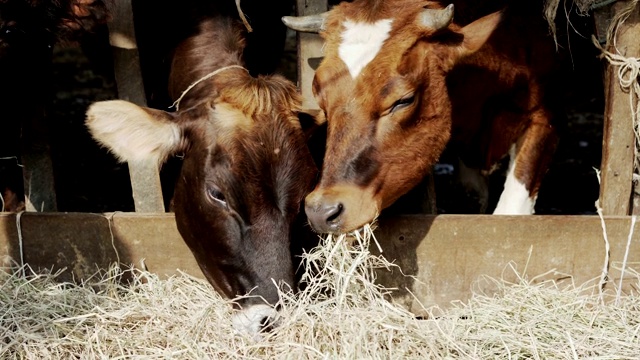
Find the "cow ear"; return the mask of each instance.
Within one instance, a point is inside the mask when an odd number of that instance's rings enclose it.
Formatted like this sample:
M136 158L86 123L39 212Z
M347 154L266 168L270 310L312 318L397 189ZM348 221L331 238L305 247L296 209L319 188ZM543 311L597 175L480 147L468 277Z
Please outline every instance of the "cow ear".
M495 12L479 19L461 28L459 32L463 35L462 43L457 47L458 59L471 54L475 52L481 48L489 38L500 22L502 18L502 12Z
M175 115L164 111L144 107L122 100L96 102L88 109L85 123L94 139L99 143L109 149L122 162L153 161L159 164L165 161L168 156L180 150L183 143L181 129L175 120Z

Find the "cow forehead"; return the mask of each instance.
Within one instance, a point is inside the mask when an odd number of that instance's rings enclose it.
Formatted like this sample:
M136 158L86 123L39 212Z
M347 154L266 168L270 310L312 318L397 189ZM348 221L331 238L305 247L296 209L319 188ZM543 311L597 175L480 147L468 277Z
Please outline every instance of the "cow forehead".
M220 131L222 136L237 136L238 131L243 132L250 131L254 124L254 122L252 118L239 109L229 104L223 103L216 104L212 112L211 117L217 130Z
M341 42L338 49L338 53L340 58L346 65L352 77L356 78L363 68L374 59L382 47L384 43L389 37L392 26L392 19L383 19L372 23L359 21L347 20L343 22L344 29L341 35Z
M229 164L229 170L243 176L270 169L276 172L288 167L300 167L300 163L308 160L303 151L306 147L300 125L287 118L272 117L265 119L255 119L248 116L230 104L218 104L210 113L209 119L202 121L190 132L189 136L193 144L192 148L195 162L206 161L211 156L217 154L213 159L225 159Z

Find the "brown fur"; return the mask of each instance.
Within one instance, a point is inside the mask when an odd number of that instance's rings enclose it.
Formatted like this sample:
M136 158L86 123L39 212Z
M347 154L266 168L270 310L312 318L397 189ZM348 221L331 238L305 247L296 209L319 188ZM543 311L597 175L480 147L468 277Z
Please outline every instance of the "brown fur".
M164 153L153 155L161 159L175 152L183 155L182 166L175 187L173 203L178 229L210 283L222 294L231 298L251 292L255 296L237 302L240 307L266 302L273 304L279 299L274 282L285 282L295 289L295 255L299 254L308 234L301 211L304 196L311 190L317 174L317 169L305 142L306 138L298 119L302 102L293 83L277 75L253 77L239 66L244 66L244 30L239 19L218 14L205 18L195 27L198 31L177 45L168 82L174 99L182 94L192 84L198 84L185 93L177 112L143 111L127 111L125 115L146 114L136 121L118 121L122 126L115 130L111 128L125 107L115 102L95 104L90 110L87 123L95 138L114 150L123 143L106 141L98 136L103 130L122 134L118 140L131 133L128 147L132 152L140 142L132 138L140 136L163 143L156 146L145 146ZM167 139L177 125L181 140ZM131 127L144 121L151 121L153 125ZM199 81L204 77L215 72L212 77Z
M201 83L187 93L181 103L181 108L187 109L181 120L187 144L182 171L176 186L174 203L178 227L183 237L192 250L205 275L218 290L230 297L244 294L256 287L255 292L271 303L277 301L277 293L271 279L295 285L291 251L292 241L299 241L301 223L298 216L303 198L310 189L316 170L306 145L297 114L300 110L301 100L293 84L278 75L253 77L246 71L236 68L230 68ZM205 20L199 27L201 32L180 44L174 58L170 81L174 95L203 76L228 65L242 65L243 31L238 22L223 18ZM227 209L208 198L206 188L214 185L226 197ZM246 299L243 306L261 301L257 299Z
M372 220L377 213L369 210L361 211L359 205L349 199L363 197L335 190L349 188L349 192L373 193L372 204L363 208L383 210L419 183L437 161L447 145L460 150L463 157L476 157L475 166L486 170L506 154L511 144L517 142L519 151L516 173L534 197L553 149L555 138L549 110L545 108L545 77L550 71L554 53L552 42L540 39L541 30L510 13L502 16L498 13L485 16L462 27L454 23L446 29L435 31L420 25L416 20L422 8L440 8L435 1L377 1L372 5L369 1L356 1L337 5L329 14L324 33L326 56L316 72L313 88L319 104L326 114L328 125L327 149L320 184L307 199L306 210L314 229L321 232L341 232L353 230ZM356 79L352 79L338 53L343 28L341 22L347 20L372 22L382 19L393 19L391 33L378 54L361 72ZM413 92L417 95L412 103L392 111L392 104ZM531 51L540 57L532 61Z

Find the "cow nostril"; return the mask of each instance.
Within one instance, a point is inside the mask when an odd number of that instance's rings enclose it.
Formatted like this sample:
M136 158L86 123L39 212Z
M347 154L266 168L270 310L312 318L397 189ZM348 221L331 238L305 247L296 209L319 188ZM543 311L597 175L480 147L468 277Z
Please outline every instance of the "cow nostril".
M332 223L336 222L338 218L339 218L343 211L344 207L342 203L338 203L338 204L330 208L327 214L327 220L326 218L327 223Z
M273 318L272 318L268 316L264 316L260 321L260 328L262 332L268 332L272 331L274 327L274 323Z

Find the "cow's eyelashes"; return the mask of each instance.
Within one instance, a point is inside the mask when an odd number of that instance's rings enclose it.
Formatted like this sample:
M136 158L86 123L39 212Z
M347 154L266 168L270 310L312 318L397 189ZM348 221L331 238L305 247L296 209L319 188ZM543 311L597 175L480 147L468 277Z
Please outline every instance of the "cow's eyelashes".
M220 189L216 186L209 185L208 187L207 185L207 196L213 201L223 206L227 207L227 204L226 199L224 195Z
M390 112L395 112L393 111L399 110L408 106L412 104L415 100L415 94L410 94L406 96L405 96L393 103L393 104L390 109Z

